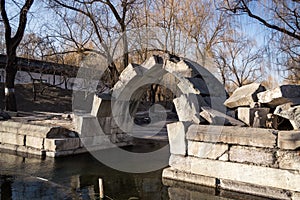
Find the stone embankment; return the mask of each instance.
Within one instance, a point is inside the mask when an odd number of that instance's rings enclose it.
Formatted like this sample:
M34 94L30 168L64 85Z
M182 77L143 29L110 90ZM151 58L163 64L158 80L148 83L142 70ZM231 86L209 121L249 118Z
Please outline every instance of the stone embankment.
M76 154L86 152L85 148L83 146L77 133L71 129L65 128L62 126L47 124L45 122L40 124L27 122L27 123L22 122L18 121L10 120L8 121L0 121L0 147L1 151L7 151L14 152L20 154L32 154L40 156L56 157ZM67 121L67 124L71 124L72 122Z
M163 171L163 177L167 179L171 179L213 187L256 195L279 199L300 199L300 151L298 150L300 146L300 131L280 131L269 129L238 127L205 126L181 122L179 122L168 125L168 129L171 155L169 162L170 167Z

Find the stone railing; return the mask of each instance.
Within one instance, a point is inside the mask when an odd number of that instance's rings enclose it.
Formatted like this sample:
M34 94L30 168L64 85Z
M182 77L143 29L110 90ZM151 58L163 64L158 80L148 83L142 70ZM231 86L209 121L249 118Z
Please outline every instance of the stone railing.
M163 178L176 180L233 191L278 199L300 199L300 151L296 149L300 148L300 131L279 131L270 129L248 128L247 127L213 126L198 125L184 122L178 122L168 125L168 133L170 145L171 156L169 162L170 167L163 171Z

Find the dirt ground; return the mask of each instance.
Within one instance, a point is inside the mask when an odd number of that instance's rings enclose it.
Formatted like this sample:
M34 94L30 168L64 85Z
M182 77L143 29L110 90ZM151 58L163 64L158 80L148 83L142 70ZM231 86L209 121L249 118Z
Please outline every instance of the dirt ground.
M59 88L55 87L50 87L44 84L36 84L36 99L34 102L33 88L33 84L23 84L21 85L16 85L15 89L16 91L17 108L19 112L20 111L30 112L37 111L52 112L59 113L70 112L72 109L72 91ZM4 110L4 84L0 82L0 108Z

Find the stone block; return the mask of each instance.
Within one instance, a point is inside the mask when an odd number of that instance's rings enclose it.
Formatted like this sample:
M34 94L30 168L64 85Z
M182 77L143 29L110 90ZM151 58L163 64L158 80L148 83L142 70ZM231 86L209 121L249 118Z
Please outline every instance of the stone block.
M176 123L168 124L167 127L169 142L170 146L170 150L171 154L186 155L187 153L187 148L186 133L187 129L190 124L191 123L178 122Z
M188 66L182 61L181 61L177 63L175 63L171 61L167 60L166 63L165 67L164 65L166 71L168 71L168 72L176 74L181 77L191 78L192 76L192 69Z
M190 157L178 155L171 154L169 161L169 165L174 169L188 173L190 173L191 168L191 164Z
M204 176L214 177L218 178L222 180L224 179L257 185L269 187L279 188L299 192L300 190L299 183L300 185L300 174L289 170L285 170L251 165L244 164L238 163L226 162L215 160L196 158L192 158L191 163L191 173L192 173Z
M21 123L19 129L18 128L18 133L24 135L35 137L46 137L47 135L53 127L49 126L44 126L32 124L29 124Z
M18 132L19 126L20 128L21 123L9 121L0 121L0 132L14 133L17 134Z
M64 138L62 139L45 139L44 144L44 149L48 151L59 151L68 150L72 150L76 149L80 147L80 138Z
M188 129L186 135L187 139L189 140L206 142L232 144L237 144L246 146L263 147L268 148L272 148L276 146L276 137L277 131L270 129L253 128L241 127L219 126L191 125Z
M9 144L13 145L24 146L24 135L15 134L15 133L0 132L0 138L1 138L0 140L2 144Z
M127 84L130 80L137 76L142 76L143 74L143 72L140 66L139 65L130 63L122 72L119 77L119 79L123 84Z
M261 124L265 125L263 126L264 128L266 123L267 117L268 112L269 114L270 109L268 108L253 108L243 107L239 107L238 110L238 119L242 121L249 126L253 126L254 117L254 115L257 110L260 117L261 115Z
M277 199L286 200L290 200L290 196L291 194L290 192L283 189L271 188L273 187L260 186L247 183L240 182L229 180L222 179L220 182L220 188L226 190L234 191L242 193L251 194L257 196L272 198Z
M95 117L91 115L84 115L82 116L76 116L74 122L76 131L79 134L81 138L85 137L89 137L99 135L104 135L104 132L99 123L98 119Z
M104 94L99 97L100 96L94 95L94 97L91 111L91 115L97 117L110 117L111 115L111 101L109 95L109 94Z
M215 187L216 183L216 179L211 177L202 176L194 174L192 174L180 171L171 168L167 168L163 170L163 172L162 177L166 179L170 179L178 181L182 181L190 183L202 185L204 186Z
M173 100L176 110L179 120L180 121L187 121L192 122L198 124L201 122L200 113L199 115L200 110L200 107L202 102L200 100L201 98L202 97L194 94L187 94L189 95L184 94L177 98L176 98Z
M284 151L280 150L277 152L279 168L283 169L287 169L296 170L300 171L300 151Z
M288 150L292 150L296 149L300 147L300 131L279 131L278 136L278 147L283 150L284 149Z
M244 146L232 146L229 151L229 160L234 162L243 163L247 163L265 166L275 166L275 154L274 150L265 148L248 147Z
M44 138L30 136L26 136L26 145L27 147L31 147L37 149L44 149Z
M300 102L300 85L283 85L274 89L265 91L260 93L257 95L260 103L265 103L273 107L275 107L279 105L291 102Z
M245 126L245 124L244 123L229 116L223 113L216 110L212 109L209 107L201 107L202 111L200 114L201 118L202 117L211 124L216 125L226 125L241 126Z
M224 105L230 108L234 108L242 106L249 106L255 102L259 101L258 100L257 95L259 92L265 91L265 88L260 84L256 83L252 83L241 87L235 90L231 96L224 102Z
M228 145L224 144L207 143L203 142L188 141L188 154L189 156L193 156L201 158L217 159L219 158L228 151Z
M289 105L291 104L285 104L283 105L277 106L274 112L274 114L275 114L284 118L288 119L291 123L295 131L296 130L300 130L300 106L290 107Z

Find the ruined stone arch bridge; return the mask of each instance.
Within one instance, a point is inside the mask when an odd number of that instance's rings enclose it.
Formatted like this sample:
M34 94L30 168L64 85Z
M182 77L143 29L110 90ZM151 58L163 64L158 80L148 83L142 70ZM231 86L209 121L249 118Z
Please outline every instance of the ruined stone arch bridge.
M146 114L138 112L141 101L141 99L151 84L158 84L166 88L172 92L175 97L173 101L178 118L176 120L198 124L204 121L199 112L209 109L210 111L226 113L226 109L223 103L227 99L227 94L222 84L206 69L200 65L190 60L181 58L177 60L171 59L161 56L152 56L147 61L140 65L134 64L129 64L120 75L119 80L114 86L109 94L94 95L91 112L87 113L81 113L75 111L77 131L79 132L84 145L90 147L99 147L106 148L108 144L117 144L121 145L126 144L134 138L150 139L161 138L167 139L165 124L170 122L167 116L168 111L161 104L155 104L148 108L150 113L146 112L147 118L140 123L135 123L136 116ZM81 100L75 95L73 108L80 107Z

